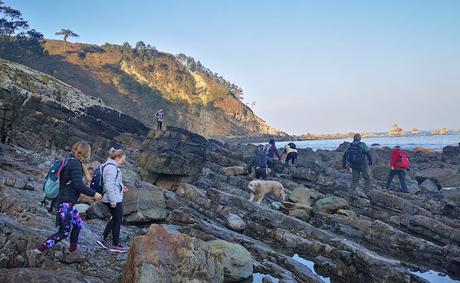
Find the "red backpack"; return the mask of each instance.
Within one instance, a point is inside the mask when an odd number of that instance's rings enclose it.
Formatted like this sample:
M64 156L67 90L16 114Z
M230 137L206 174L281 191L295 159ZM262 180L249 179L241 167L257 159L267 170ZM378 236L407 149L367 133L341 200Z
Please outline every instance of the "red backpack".
M410 163L407 152L401 150L400 155L397 161L398 167L402 169L407 169L409 167Z

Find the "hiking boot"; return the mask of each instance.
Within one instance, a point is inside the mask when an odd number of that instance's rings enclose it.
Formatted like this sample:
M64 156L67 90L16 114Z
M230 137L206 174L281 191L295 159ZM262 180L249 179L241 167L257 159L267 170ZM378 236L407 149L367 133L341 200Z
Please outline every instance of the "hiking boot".
M96 242L98 245L105 249L108 249L109 245L107 241L105 240L103 236L101 236Z
M128 247L126 246L124 246L120 244L116 246L112 246L110 249L111 252L125 253L128 252Z

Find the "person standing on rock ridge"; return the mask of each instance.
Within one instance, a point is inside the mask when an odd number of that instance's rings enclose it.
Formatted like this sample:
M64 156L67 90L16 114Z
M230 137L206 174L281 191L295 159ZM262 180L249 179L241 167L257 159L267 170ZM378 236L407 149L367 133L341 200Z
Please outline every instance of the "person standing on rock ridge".
M395 175L397 175L400 181L401 187L401 191L408 194L408 190L405 177L406 177L406 171L409 166L409 160L406 151L401 150L400 146L396 146L392 152L390 161L391 169L386 185L386 189L390 188L392 181Z
M343 168L346 169L347 165L351 167L352 173L352 182L351 186L349 190L349 194L358 193L356 191L361 174L364 179L364 188L366 191L370 190L370 177L369 168L372 164L372 158L369 150L367 146L364 142L361 142L361 134L355 134L353 141L347 148L344 153L343 158Z
M260 145L255 149L255 153L249 167L249 171L251 172L253 167L255 171L255 175L256 179L267 179L267 175L269 159L267 155L265 154L264 149L262 145Z
M162 127L164 119L164 113L162 108L161 108L156 112L155 116L157 123L157 130L162 130Z
M81 163L88 161L91 155L91 146L86 142L82 141L74 144L72 148L72 152L69 157L69 160L61 172L60 177L60 184L59 193L56 199L57 214L56 223L59 227L58 232L52 235L45 241L36 248L40 252L53 247L59 242L66 238L70 235L70 252L76 252L79 234L82 227L83 222L74 206L78 199L81 193L95 198L98 202L102 197L101 195L84 184L82 175L89 176L88 169Z
M120 244L119 238L122 221L123 211L122 207L123 195L128 189L123 183L122 173L118 167L124 163L126 157L124 151L121 149L117 149L111 148L109 151L109 156L106 162L102 166L102 174L103 186L105 194L103 195L102 202L106 204L111 213L111 219L107 224L100 240L96 241L99 245L107 249L110 247L107 242L107 238L110 232L112 232L112 242L113 246L109 249L110 251L123 253L128 251L127 247Z

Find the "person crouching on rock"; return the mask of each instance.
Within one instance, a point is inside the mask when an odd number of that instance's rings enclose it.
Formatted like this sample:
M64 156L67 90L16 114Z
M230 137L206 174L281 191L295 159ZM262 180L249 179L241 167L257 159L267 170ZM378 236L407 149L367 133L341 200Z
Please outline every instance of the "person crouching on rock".
M289 143L285 146L285 150L286 157L285 162L285 166L289 166L289 162L290 160L293 166L296 160L297 160L298 152L294 143Z
M249 167L250 173L254 167L255 171L255 177L258 179L267 179L267 175L269 159L267 155L265 154L264 149L262 145L259 145L256 149L253 158Z
M88 171L82 163L88 161L91 155L91 147L87 142L81 141L74 144L72 148L72 152L69 157L69 160L63 169L60 175L60 184L59 193L56 199L57 214L56 223L59 227L58 232L52 235L45 241L36 248L40 252L53 247L59 242L66 238L70 235L70 246L69 251L74 253L77 249L78 237L83 224L78 212L74 207L80 195L84 194L88 196L93 197L98 201L103 197L101 195L84 184L83 179L84 175L89 182L90 175Z
M111 213L111 220L107 223L101 239L96 242L101 246L108 249L109 247L107 240L109 233L112 232L112 245L109 250L115 252L123 253L128 251L127 247L120 244L119 239L123 213L122 205L123 197L123 193L129 191L123 184L122 173L118 167L124 163L126 157L124 151L121 149L117 149L111 148L109 151L109 156L106 162L102 166L103 170L102 175L104 190L105 194L103 195L102 202L106 204Z

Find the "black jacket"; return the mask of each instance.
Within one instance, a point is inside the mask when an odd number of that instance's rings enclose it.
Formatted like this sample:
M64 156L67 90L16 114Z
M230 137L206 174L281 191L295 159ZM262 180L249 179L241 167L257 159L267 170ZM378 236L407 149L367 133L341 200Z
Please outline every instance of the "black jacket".
M252 161L251 160L250 170L252 167L259 168L267 168L268 164L268 156L263 152L261 152L254 155Z
M75 204L77 201L81 193L86 195L92 197L94 196L96 192L84 184L83 179L83 170L81 162L77 159L72 156L68 156L71 158L63 169L60 176L60 185L59 194L54 204L58 205L62 203L70 203Z
M372 165L372 157L370 153L370 151L366 144L364 142L354 141L353 142L353 143L347 147L344 153L342 161L344 169L348 161L347 161L350 151L350 147L351 145L355 145L359 146L364 156L368 158L366 163L366 158L363 157L359 162L352 164L348 164L350 165L352 169L361 169L367 167L368 165Z

